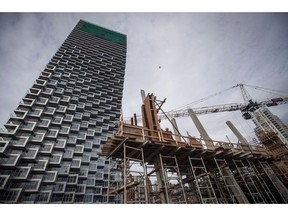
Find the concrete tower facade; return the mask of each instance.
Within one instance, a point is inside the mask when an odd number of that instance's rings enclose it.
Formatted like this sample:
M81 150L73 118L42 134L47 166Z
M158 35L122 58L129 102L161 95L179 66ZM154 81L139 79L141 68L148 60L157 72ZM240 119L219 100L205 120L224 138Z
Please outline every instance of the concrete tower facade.
M115 131L116 123L120 117L126 58L126 36L122 34L80 20L67 38L33 84L0 132L0 203L111 203L116 202L114 196L107 197L108 178L109 166L116 166L116 161L109 161L98 155L101 146ZM120 181L116 176L115 181Z
M272 131L276 133L284 144L288 145L288 129L287 127L276 115L272 114L268 108L263 107L254 112L255 118L256 119L252 119L256 126L255 131L256 133L261 131L265 131L267 132Z

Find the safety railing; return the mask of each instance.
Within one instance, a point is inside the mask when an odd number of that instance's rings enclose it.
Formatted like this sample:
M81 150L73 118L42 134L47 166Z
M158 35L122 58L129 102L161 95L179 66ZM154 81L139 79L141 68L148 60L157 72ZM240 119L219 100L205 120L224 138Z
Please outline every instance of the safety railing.
M188 146L193 147L197 149L209 149L205 142L206 140L200 138L196 138L189 135L185 136L174 134L168 130L153 130L149 129L139 126L129 124L122 122L119 122L118 131L116 135L121 136L143 140L147 140L161 142L182 147L186 147ZM220 148L225 149L232 149L236 151L244 151L239 143L235 143L222 141L212 140L213 145L215 150ZM268 151L263 147L256 147L253 152L264 153ZM181 141L177 141L175 137L179 137Z

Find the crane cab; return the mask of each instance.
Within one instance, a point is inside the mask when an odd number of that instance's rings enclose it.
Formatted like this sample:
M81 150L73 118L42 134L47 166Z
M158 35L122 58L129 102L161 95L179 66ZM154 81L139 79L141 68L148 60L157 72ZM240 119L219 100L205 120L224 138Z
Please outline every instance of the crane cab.
M251 116L249 112L244 112L242 115L242 117L246 120L252 119L251 118Z

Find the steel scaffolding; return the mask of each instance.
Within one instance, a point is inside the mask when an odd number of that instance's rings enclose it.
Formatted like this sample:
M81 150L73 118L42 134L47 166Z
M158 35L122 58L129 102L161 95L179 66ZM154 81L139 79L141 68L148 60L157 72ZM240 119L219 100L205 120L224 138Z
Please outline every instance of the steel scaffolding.
M218 198L219 202L222 203L249 203L245 195L236 181L225 159L218 159L214 158L214 161L217 167L217 169L215 173L219 175L214 176L214 179L218 188L222 193L221 194L221 198Z
M156 144L150 141L143 141L134 138L116 137L109 144L109 146L114 146L110 152L109 157L117 158L122 163L114 166L108 174L108 181L107 198L113 195L116 203L170 203L186 204L194 203L287 203L288 193L286 186L280 180L271 167L274 164L263 158L263 160L253 159L259 157L259 154L253 155L244 151L234 151L226 150L221 148L215 151L212 151L168 144ZM121 185L118 180L115 176L122 179Z
M263 176L261 172L261 169L258 169L252 161L251 162L247 160L246 159L247 164L253 169L256 175L255 174L255 179L257 180L259 184L258 185L259 190L262 195L262 196L265 201L265 203L278 203L273 194L266 183L265 179L263 179L267 176Z
M163 177L165 189L166 201L168 203L187 203L184 187L180 173L179 167L178 165L176 156L165 156L161 154L159 154L159 156L161 167L162 172L161 173ZM181 187L177 187L178 184Z
M246 189L243 190L245 194L245 191L247 191L246 195L248 195L251 199L252 202L257 203L265 203L265 202L262 196L257 187L254 179L256 175L253 169L252 168L245 165L244 164L242 160L233 160L233 162L236 168L238 173L236 175L238 174L242 181L242 185L246 186Z
M102 148L102 155L123 161L121 166L123 184L108 191L122 196L122 203L155 203L170 204L175 203L179 204L202 203L208 204L227 203L287 203L288 193L284 180L288 177L286 173L288 169L287 164L284 160L276 160L271 153L263 146L252 147L241 135L237 130L237 134L241 139L240 143L217 141L211 139L195 115L191 115L202 137L201 139L190 136L184 136L180 134L176 124L172 124L176 132L174 135L169 129L161 130L157 114L163 103L159 103L153 94L147 95L142 104L143 126L138 126L136 119L129 124L120 121L118 132ZM281 171L281 176L274 171Z
M123 158L122 162L119 166L119 168L115 170L111 169L109 175L109 181L108 185L107 196L109 197L110 194L116 194L117 200L121 203L129 204L136 203L140 204L149 203L148 198L147 168L144 159L143 148L132 147L126 144L126 140L124 140L122 144L123 146ZM121 184L117 181L113 182L111 176L115 175L115 173L120 173L123 180ZM129 153L126 152L129 150Z
M268 163L267 161L259 161L259 163L266 175L269 179L272 185L275 189L281 198L284 203L288 203L288 191L286 187L284 185L279 179L276 175L271 167Z
M205 165L202 158L195 158L189 157L189 161L196 186L197 191L200 198L200 202L203 203L218 203L215 193L210 180L209 174L206 169Z

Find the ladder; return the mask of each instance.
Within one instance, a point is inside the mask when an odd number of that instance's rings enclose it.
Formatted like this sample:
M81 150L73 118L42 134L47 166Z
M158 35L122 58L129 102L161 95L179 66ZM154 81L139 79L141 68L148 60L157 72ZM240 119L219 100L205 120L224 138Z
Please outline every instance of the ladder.
M249 167L245 166L241 160L234 160L233 158L233 162L238 172L252 199L254 203L265 203L265 202L256 185L252 177L253 176L255 176L255 173Z
M249 203L249 202L236 181L230 169L227 165L227 163L225 159L218 159L214 158L219 174L222 178L224 183L224 187L225 191L227 191L229 197L226 197L227 203Z
M120 165L119 169L115 169L116 173L120 171L123 175L123 182L119 185L120 184L113 185L112 172L108 172L108 181L107 198L109 198L109 194L116 194L117 201L125 204L130 203L146 204L149 203L148 194L149 194L148 190L149 190L147 182L147 166L144 159L144 154L143 149L140 144L138 147L130 146L126 143L126 139L123 142L123 160L122 158L123 163ZM142 166L143 170L140 169Z
M124 155L124 188L124 203L138 203L147 204L149 203L148 194L147 173L147 169L146 164L144 159L144 155L143 148L139 148L127 145L125 142L123 147L124 147L123 151ZM138 194L138 190L141 185L142 183L144 186L144 200L142 200L141 195L142 194ZM137 180L133 179L130 178L133 177L132 173L140 174L139 178ZM132 169L133 164L139 167L142 167L143 171L142 171L138 169L134 171ZM131 191L132 192L136 195L132 200L132 195L131 197L131 201L129 201L127 195L130 195ZM130 150L130 153L127 153L128 150Z
M193 158L189 156L189 161L194 179L194 180L199 197L200 197L201 203L207 204L212 203L218 203L215 193L210 180L209 174L206 169L204 162L202 158Z
M176 156L165 156L161 154L160 155L160 159L162 174L164 182L165 191L166 199L167 203L183 203L187 204L186 193L185 195L184 187L177 160Z
M212 171L210 177L211 183L218 201L218 203L222 204L229 203L228 199L229 199L230 196L228 195L227 197L227 191L221 176L219 172Z
M113 194L115 195L110 194L110 190L111 191L115 189L120 187L120 181L117 181L115 178L116 175L121 173L121 170L118 168L119 166L118 162L114 161L113 163L111 160L111 158L109 158L108 161L109 161L108 168L108 173L107 196L107 200L106 198L107 205L109 202L109 196L114 196L114 203L123 203L123 200L121 195L119 194Z
M259 161L260 164L262 168L273 184L277 190L282 199L285 203L288 203L288 191L284 184L282 183L276 175L271 167L268 163L267 161Z
M258 170L254 163L247 160L247 162L249 165L249 166L253 168L256 175L257 180L260 182L260 187L263 189L259 192L263 191L264 193L263 195L262 193L264 200L265 198L266 203L278 203L273 194L262 177L261 172L260 174L259 168ZM266 193L266 197L265 195Z

